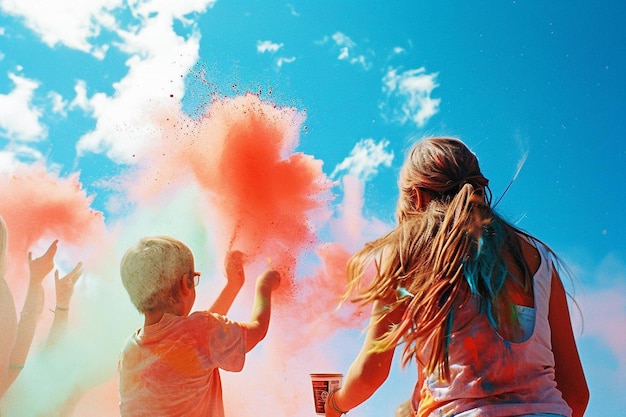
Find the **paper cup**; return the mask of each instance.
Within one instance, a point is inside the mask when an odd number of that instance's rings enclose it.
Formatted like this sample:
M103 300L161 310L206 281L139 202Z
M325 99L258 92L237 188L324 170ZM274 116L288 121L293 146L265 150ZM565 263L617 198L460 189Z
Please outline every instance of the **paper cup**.
M325 409L324 411L325 404L328 394L341 388L342 382L343 374L339 373L317 373L315 374L310 374L312 385L316 415L325 415Z

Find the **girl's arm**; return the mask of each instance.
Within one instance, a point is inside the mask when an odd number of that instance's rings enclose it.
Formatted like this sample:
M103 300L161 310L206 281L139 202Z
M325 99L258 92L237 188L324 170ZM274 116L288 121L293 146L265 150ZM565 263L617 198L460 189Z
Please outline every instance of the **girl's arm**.
M342 388L330 395L326 405L326 417L337 417L342 414L340 410L346 412L367 400L385 381L388 377L394 354L395 348L382 352L371 352L374 341L386 333L392 324L399 322L403 312L399 308L376 324L378 314L386 307L381 301L375 301L373 307L372 319L362 349L350 367L344 380Z
M56 303L54 311L54 317L46 343L46 345L51 346L55 344L64 332L67 326L69 317L69 310L71 298L73 294L75 284L82 275L82 262L79 262L69 273L62 278L59 278L59 271L55 270L55 281Z
M44 289L42 283L43 280L53 268L54 264L54 259L57 249L58 240L55 240L41 257L33 259L31 251L28 254L28 260L30 275L29 284L26 297L18 325L16 341L10 357L9 380L9 385L17 378L26 361L34 335L37 323L43 309L44 301Z
M548 319L550 324L552 345L555 361L555 379L557 383L557 387L562 393L564 399L573 410L572 417L582 417L589 401L589 392L573 333L565 290L558 274L555 269L552 277Z

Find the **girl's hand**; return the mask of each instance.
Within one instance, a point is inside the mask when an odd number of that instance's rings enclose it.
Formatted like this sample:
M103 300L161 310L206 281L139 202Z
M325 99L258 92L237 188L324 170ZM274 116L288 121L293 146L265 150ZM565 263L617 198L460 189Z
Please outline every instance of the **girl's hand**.
M54 259L57 249L58 240L54 240L48 249L41 257L34 259L32 257L32 252L28 252L28 260L31 283L40 284L43 280L52 270L54 266Z
M69 273L62 278L59 278L59 272L57 269L55 272L56 305L56 307L62 310L68 310L75 284L82 275L82 262L79 262Z
M347 411L341 411L337 406L333 397L336 393L336 391L328 394L325 405L325 417L339 417L347 413Z

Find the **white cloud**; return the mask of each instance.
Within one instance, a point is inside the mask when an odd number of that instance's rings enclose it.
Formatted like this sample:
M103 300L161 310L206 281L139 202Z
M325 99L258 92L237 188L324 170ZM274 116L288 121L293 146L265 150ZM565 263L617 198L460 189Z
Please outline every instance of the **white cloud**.
M136 17L143 18L151 13L160 14L183 21L189 22L186 16L194 12L201 12L213 6L217 0L187 0L183 2L177 2L166 0L149 0L128 2L124 0L56 0L52 1L30 0L0 0L0 10L7 14L23 18L25 26L38 35L42 41L51 47L61 44L67 47L89 53L101 60L108 50L108 45L98 45L96 39L101 34L102 30L117 31L119 23L116 19L114 13L117 9L131 8L131 12Z
M115 162L129 162L132 156L148 145L159 131L155 118L155 111L175 112L180 110L180 103L184 93L184 77L198 60L200 35L195 22L185 17L193 12L199 12L214 2L203 1L174 2L160 0L141 4L131 11L137 19L143 22L141 26L117 31L123 42L116 45L120 50L130 56L126 63L128 71L125 77L113 85L114 91L111 96L100 92L88 97L85 82L80 82L75 86L76 96L71 105L91 112L97 120L95 129L82 136L77 145L79 155L89 152L104 153ZM181 21L188 31L187 36L180 36L173 29L174 20Z
M15 85L14 89L6 95L0 93L0 135L8 138L12 140L31 141L37 141L43 138L46 134L46 128L40 122L42 111L32 103L34 92L39 86L38 82L9 72L9 77Z
M143 18L150 15L161 14L168 18L180 20L187 24L192 23L192 20L187 17L193 13L201 13L214 6L217 0L187 0L183 2L177 2L169 0L146 0L139 2L133 1L134 13Z
M365 70L369 70L372 66L372 64L365 54L357 52L357 44L348 36L341 32L335 32L332 36L332 40L339 49L338 60L346 61L353 65L357 64L362 66ZM324 37L321 41L315 42L318 44L323 44L328 41L328 37Z
M89 43L91 39L98 36L103 26L111 29L110 25L115 22L110 13L113 9L122 6L124 0L57 0L51 1L29 0L0 0L0 7L5 13L23 18L25 25L39 36L43 42L52 47L58 44L62 44L70 48L92 53L95 48Z
M63 116L67 116L67 110L68 102L61 96L63 95L53 91L48 93L48 97L52 104L52 111Z
M285 45L282 43L275 43L268 40L263 41L259 40L257 42L257 52L262 53L268 52L273 53L277 52L280 49Z
M390 168L394 155L393 151L386 151L390 141L382 140L376 144L373 139L367 138L359 141L354 147L348 156L339 164L334 169L330 177L335 179L338 174L343 173L353 176L364 182L372 178L378 173L378 168L382 165Z
M292 63L296 61L296 57L280 57L279 59L278 57L277 64L278 68L280 68L284 65L282 64L287 64Z
M18 163L19 163L16 158L14 153L3 149L0 153L0 173L9 173L14 171Z
M93 115L96 120L96 128L79 139L77 146L79 154L87 152L105 153L116 162L126 161L129 154L139 151L150 139L157 130L151 117L150 108L179 106L184 90L184 76L198 58L199 36L194 22L187 17L194 12L201 12L215 3L211 0L192 0L184 2L173 2L157 0L131 4L130 12L136 20L128 30L124 30L114 16L106 11L122 5L120 1L72 1L62 0L40 7L32 0L21 1L0 0L0 6L7 12L24 17L27 25L50 45L62 43L66 46L89 52L97 58L103 58L110 45L90 45L89 41L102 27L116 32L123 41L113 45L129 55L127 62L128 72L125 77L113 85L114 92L111 96L97 91L89 98L86 81L79 80L75 86L75 97L69 105L70 109L79 108ZM191 27L189 37L178 36L173 29L173 19L178 19L186 27ZM64 112L67 105L60 96L52 95L53 111ZM67 16L57 19L54 15L65 11ZM31 121L25 126L37 126Z
M44 161L43 155L35 149L29 146L18 144L11 144L0 151L0 173L10 173L15 171L17 167L26 163L31 164L37 161Z
M274 54L284 47L284 43L277 43L267 40L263 41L259 40L257 42L257 52L262 53L267 53ZM275 63L278 69L282 68L282 65L292 63L296 61L296 57L293 56L289 57L281 56L275 59Z
M417 69L413 69L401 72L394 68L390 68L383 78L383 92L385 93L387 101L381 104L381 108L389 112L393 121L397 121L403 124L409 121L415 123L418 127L422 127L428 119L438 112L441 99L436 99L431 97L432 91L440 85L436 83L437 73L426 73L425 69L422 67Z
M86 82L82 80L78 80L75 85L74 90L76 95L70 104L70 109L79 108L85 111L90 110L89 100L87 96L87 89Z
M343 47L345 46L347 48L354 49L356 46L355 42L349 37L343 33L341 32L337 32L332 35L332 38L338 46Z

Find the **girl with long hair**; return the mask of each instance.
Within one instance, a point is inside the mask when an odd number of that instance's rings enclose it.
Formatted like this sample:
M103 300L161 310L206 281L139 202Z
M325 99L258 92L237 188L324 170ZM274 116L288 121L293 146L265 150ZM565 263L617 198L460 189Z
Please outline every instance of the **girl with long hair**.
M545 244L507 222L493 209L488 181L481 172L477 158L462 141L452 138L428 138L415 144L407 156L399 177L399 199L396 212L397 226L385 236L368 243L350 259L348 266L349 290L346 296L361 304L372 304L373 312L364 345L348 371L342 388L330 394L326 402L326 417L337 417L365 401L383 384L388 375L396 347L402 345L403 365L413 360L418 364L418 378L411 401L410 411L415 416L582 416L588 403L589 393L573 334L565 291L558 272L561 261Z

